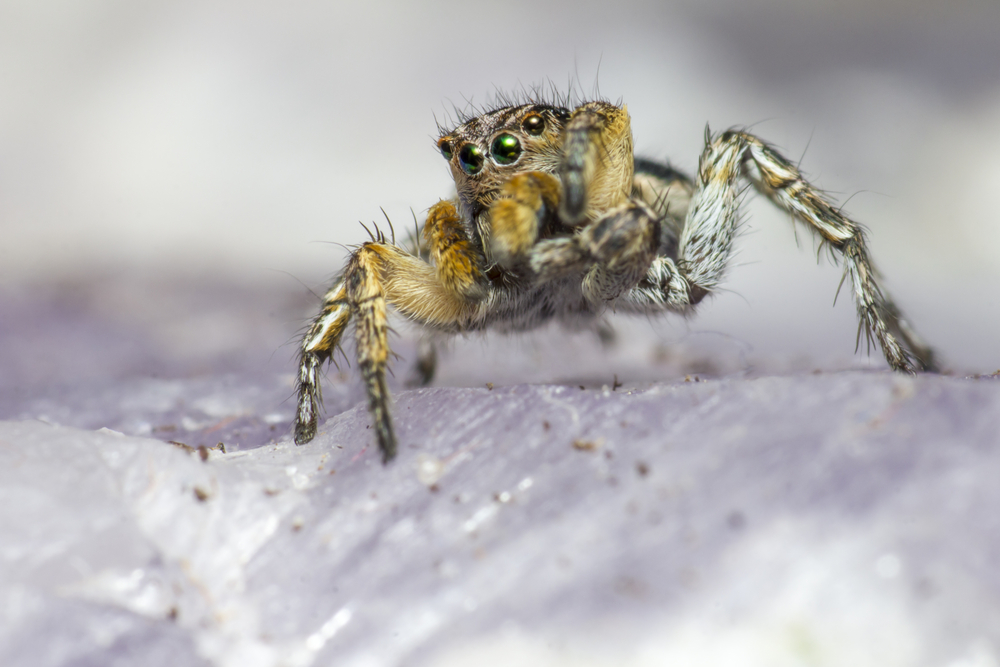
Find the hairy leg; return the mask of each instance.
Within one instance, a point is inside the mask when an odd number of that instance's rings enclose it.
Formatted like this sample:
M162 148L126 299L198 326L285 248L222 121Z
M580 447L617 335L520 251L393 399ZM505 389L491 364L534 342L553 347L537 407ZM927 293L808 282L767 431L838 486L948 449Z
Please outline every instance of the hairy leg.
M620 301L623 310L646 312L664 308L684 312L716 288L732 256L732 246L738 224L741 193L737 181L744 175L777 205L805 223L844 258L846 277L850 278L861 327L878 342L889 364L893 369L911 372L934 369L933 353L917 336L879 284L879 277L870 260L862 228L833 207L823 194L802 177L798 169L767 144L744 132L730 131L709 138L700 160L696 187L681 236L677 260L658 256L641 282ZM750 163L757 168L757 175L747 169Z
M433 266L398 247L381 241L365 243L352 253L342 276L326 294L321 310L303 338L300 355L295 442L302 445L315 437L321 394L319 371L338 346L349 321L354 318L358 360L383 461L389 461L396 453L396 439L392 427L385 373L390 351L387 338L387 304L391 304L406 317L426 326L446 331L460 330L477 315L479 302L485 294L485 278L480 270L481 258L461 230L454 227L454 205L442 201L432 209L424 232L437 265Z
M505 268L516 270L525 268L530 250L545 231L546 221L551 219L558 207L562 192L561 184L555 176L541 172L526 172L512 176L503 186L499 197L490 206L490 252L492 259Z
M566 225L577 226L595 220L603 214L625 204L632 192L634 171L632 134L627 108L615 106L605 102L590 102L576 109L567 123L564 133L562 162L559 171L563 194L558 215Z
M852 288L860 322L869 340L875 337L892 369L912 372L920 370L937 370L932 350L916 334L886 291L879 285L880 277L868 255L866 239L862 227L848 218L802 177L798 169L771 147L752 135L740 132L729 132L722 135L723 141L744 142L748 148L747 155L757 169L757 175L747 169L747 174L754 186L774 203L808 225L844 257L845 275Z
M324 363L328 362L337 348L350 319L351 312L347 296L346 281L340 278L324 295L323 304L319 313L303 337L300 348L297 410L294 437L295 444L304 444L312 440L316 433L319 406L322 399L322 394L319 373Z
M583 273L583 294L592 304L599 305L616 299L637 284L647 272L656 255L659 242L660 222L649 208L638 202L629 202L586 226L573 236L540 241L530 251L530 265L537 280L543 282L574 273Z
M429 209L423 232L439 280L445 287L461 297L471 301L481 300L485 296L487 281L483 273L483 259L470 240L454 202L442 200Z

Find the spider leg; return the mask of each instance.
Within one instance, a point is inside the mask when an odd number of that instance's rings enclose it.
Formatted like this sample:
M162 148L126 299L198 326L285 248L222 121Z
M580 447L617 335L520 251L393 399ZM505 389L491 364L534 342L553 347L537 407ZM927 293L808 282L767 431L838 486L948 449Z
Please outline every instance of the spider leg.
M430 256L435 265L438 278L441 283L456 294L470 301L478 301L485 297L487 280L482 269L482 257L470 239L454 202L442 200L430 208L424 225L423 236L429 247Z
M593 304L600 305L616 299L637 284L647 273L659 246L660 222L653 212L641 202L630 201L586 226L572 236L541 240L530 251L530 265L538 282L544 282L573 273L583 273L582 288L584 297Z
M341 278L325 293L321 310L303 337L300 347L297 408L294 438L296 444L304 444L312 440L316 433L319 405L322 400L322 392L319 376L319 371L324 363L330 360L337 347L350 319L351 312L348 300L345 280Z
M647 272L660 244L661 226L659 218L650 207L632 196L635 188L632 133L627 108L598 101L585 104L574 111L565 128L562 159L559 170L563 194L559 209L559 220L568 227L576 228L578 232L571 236L540 241L531 251L530 266L541 282L577 271L584 273L582 283L583 296L592 304L599 305L615 300L635 285Z
M323 307L304 337L300 350L298 402L294 442L302 445L315 437L321 393L318 371L338 345L350 319L354 320L358 363L365 386L369 409L384 462L391 460L396 454L396 439L392 426L386 377L386 366L390 351L388 343L387 304L391 304L406 317L428 327L446 331L460 330L479 313L480 293L472 286L483 283L479 257L463 234L443 228L451 224L454 207L450 202L441 202L431 210L425 230L431 253L438 263L434 266L385 241L374 241L363 244L352 253L342 276L325 296Z
M504 267L515 270L523 269L528 260L528 254L543 232L543 227L558 207L562 192L561 184L555 176L542 172L524 172L513 176L502 186L500 196L490 205L489 246L491 259Z
M578 226L597 217L599 211L610 211L625 203L633 187L634 162L630 118L626 107L621 107L598 101L582 105L574 111L564 130L563 155L559 170L563 193L558 216L568 226Z
M861 326L877 340L892 369L910 372L934 369L933 353L916 335L879 283L879 277L868 256L863 229L833 206L821 192L804 179L796 167L764 142L744 132L727 131L709 139L699 162L698 177L680 240L677 260L661 256L654 261L645 277L618 304L624 310L646 312L662 308L685 312L716 288L730 259L739 217L738 212L741 196L738 180L742 175L776 204L813 229L844 258L846 276L850 278ZM758 169L756 175L746 168L751 162Z
M389 408L389 396L385 377L386 363L390 352L387 336L387 318L385 296L380 273L379 259L380 249L389 247L382 244L369 243L364 245L352 256L345 273L348 298L355 321L356 352L359 368L365 385L369 409L375 428L377 441L385 463L396 454L396 441L392 426Z
M435 375L437 362L437 350L434 338L429 335L424 335L419 339L417 349L417 361L406 381L406 386L410 388L423 387L431 383Z
M861 325L869 338L875 336L891 368L908 372L937 370L932 349L923 342L902 315L900 310L879 283L880 277L868 255L864 230L830 203L822 193L804 179L798 169L773 148L754 136L743 132L731 131L721 134L720 141L741 142L747 146L747 155L757 169L757 173L745 170L753 185L774 203L807 224L844 257L846 276L850 279Z
M490 207L491 230L490 245L493 259L507 268L530 276L535 283L540 284L571 274L583 274L583 294L591 303L600 304L615 299L641 279L655 256L659 245L660 227L656 214L642 202L629 200L593 222L586 222L573 233L551 215L560 204L561 185L554 176L540 172L526 172L514 176L505 183L500 196Z

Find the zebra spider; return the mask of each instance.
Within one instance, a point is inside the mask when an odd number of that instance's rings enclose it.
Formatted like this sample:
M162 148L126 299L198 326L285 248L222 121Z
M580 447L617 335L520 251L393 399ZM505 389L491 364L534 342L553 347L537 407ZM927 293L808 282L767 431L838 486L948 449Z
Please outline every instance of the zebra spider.
M575 106L533 102L507 105L468 119L439 137L437 146L450 168L457 194L430 207L416 252L412 252L379 234L354 250L301 341L295 443L305 444L315 436L321 392L319 372L339 344L350 320L354 321L358 361L383 462L397 453L386 384L387 304L434 335L490 330L528 330L553 319L576 326L597 326L604 311L651 314L666 311L687 314L717 287L730 260L738 222L743 180L807 226L840 255L865 335L879 344L890 367L908 373L935 369L933 354L910 327L884 289L868 255L863 229L840 211L774 148L743 130L709 133L693 180L664 164L634 157L628 108L600 100ZM433 354L424 354L420 364L425 382L433 375Z

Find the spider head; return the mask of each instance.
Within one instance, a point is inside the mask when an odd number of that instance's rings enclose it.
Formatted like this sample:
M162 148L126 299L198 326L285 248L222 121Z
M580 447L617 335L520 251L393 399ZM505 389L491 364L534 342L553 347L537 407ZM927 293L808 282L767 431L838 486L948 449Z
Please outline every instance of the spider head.
M443 157L448 161L461 203L471 213L485 209L495 197L503 183L514 174L527 171L542 171L555 174L559 164L563 127L570 114L569 109L541 104L529 104L501 108L470 119L452 131L441 136L436 143Z

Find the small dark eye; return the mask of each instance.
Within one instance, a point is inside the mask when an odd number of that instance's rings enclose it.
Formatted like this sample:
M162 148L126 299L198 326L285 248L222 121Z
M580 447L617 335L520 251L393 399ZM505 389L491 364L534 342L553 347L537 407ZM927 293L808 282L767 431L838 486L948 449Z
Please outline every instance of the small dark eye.
M438 144L439 149L446 160L450 160L453 154L452 150L452 146L450 142L446 140L441 140Z
M522 152L519 140L513 135L506 133L497 136L493 141L491 147L491 153L494 159L498 164L505 165L511 164L517 160Z
M477 145L470 143L466 143L461 148L459 154L459 162L462 169L469 175L473 175L479 172L482 168L484 162L484 158L480 149Z
M536 114L533 114L526 117L522 122L522 126L527 133L537 136L543 133L545 127L545 123L542 117Z

